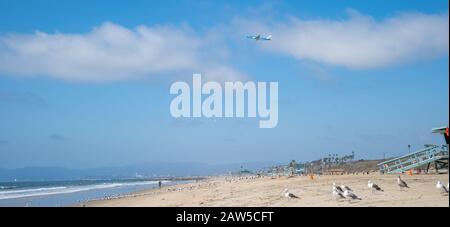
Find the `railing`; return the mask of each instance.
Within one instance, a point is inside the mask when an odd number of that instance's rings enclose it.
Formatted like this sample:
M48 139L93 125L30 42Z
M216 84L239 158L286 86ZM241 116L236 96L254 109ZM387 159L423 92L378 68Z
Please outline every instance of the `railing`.
M378 164L379 170L384 173L401 173L409 170L415 168L443 159L449 159L449 150L448 145L436 146L438 145L429 145L423 149L407 155L400 157Z

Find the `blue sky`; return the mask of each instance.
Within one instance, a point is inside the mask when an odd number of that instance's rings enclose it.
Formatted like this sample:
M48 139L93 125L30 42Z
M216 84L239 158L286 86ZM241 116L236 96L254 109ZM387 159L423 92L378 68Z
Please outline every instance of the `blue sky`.
M354 150L360 159L405 154L408 143L417 149L428 143L443 143L442 138L431 134L431 128L447 125L449 112L448 17L448 1L193 1L75 1L14 1L0 0L0 167L13 168L27 166L61 166L78 168L123 165L140 162L189 162L226 163L262 161L286 162L292 159L307 160L320 158L330 153L347 154ZM279 81L279 124L275 129L259 129L257 119L172 119L168 105L174 97L169 94L169 85L178 80L190 81L193 72L201 72L210 80ZM244 39L247 34L273 34L274 40L269 43L257 43Z

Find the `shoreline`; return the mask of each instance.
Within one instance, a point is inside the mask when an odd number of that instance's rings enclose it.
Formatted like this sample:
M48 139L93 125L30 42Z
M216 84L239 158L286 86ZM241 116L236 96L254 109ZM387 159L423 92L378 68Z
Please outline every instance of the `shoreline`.
M123 197L134 193L151 189L158 188L159 181L165 186L195 182L204 179L204 177L175 177L131 178L113 179L95 180L91 179L79 180L64 180L44 181L23 181L0 183L0 207L21 207L40 206L51 207L72 206L75 204L82 204L94 200L102 200Z
M161 181L162 183L161 189L156 185L151 188L141 189L127 193L123 194L104 196L104 197L92 199L77 203L67 205L70 207L82 207L86 206L86 204L105 201L121 199L140 196L144 195L151 191L160 190L164 188L168 188L175 187L181 185L191 184L201 182L210 178L208 177L175 177L171 178L161 178L153 181Z
M396 184L396 175L383 175L376 173L366 175L333 175L315 176L313 180L306 176L286 177L275 178L267 177L258 178L254 177L210 177L198 182L187 183L136 192L121 197L108 200L97 200L89 201L83 205L79 204L74 206L101 207L294 207L298 206L315 207L329 206L333 207L358 206L365 207L404 206L449 207L449 197L439 193L435 186L437 181L441 181L446 185L449 179L448 174L412 175L402 175L402 179L406 181L411 188L402 192ZM350 203L346 200L336 201L331 195L331 191L333 182L350 186L353 190L363 200ZM383 188L385 192L377 192L373 194L367 185L369 179ZM287 199L281 194L286 187L300 199Z

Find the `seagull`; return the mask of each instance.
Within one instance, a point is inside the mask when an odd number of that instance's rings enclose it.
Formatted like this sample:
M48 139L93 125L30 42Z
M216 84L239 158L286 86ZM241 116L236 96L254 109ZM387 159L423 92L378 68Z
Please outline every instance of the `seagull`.
M384 192L384 190L380 188L377 184L375 184L369 180L368 182L368 186L372 191L373 194L374 190L376 191L380 191Z
M344 197L348 199L348 200L350 204L351 200L363 200L356 195L350 190L345 190L343 194Z
M436 185L436 187L439 191L440 189L441 194L448 193L448 188L446 188L439 180Z
M400 176L398 176L397 181L397 183L400 188L401 189L405 188L409 188L409 187L406 182L402 180Z
M339 186L338 187L334 181L333 183L333 190L337 190L338 192L343 193L344 192L342 188Z
M345 185L341 185L341 187L345 192L345 190L350 191L354 191L352 189Z
M297 199L300 198L292 193L291 194L287 188L284 190L284 196L289 199L294 198L292 199Z
M336 187L334 187L332 193L333 197L337 200L341 199L345 199L345 198L342 193L343 192L339 191Z

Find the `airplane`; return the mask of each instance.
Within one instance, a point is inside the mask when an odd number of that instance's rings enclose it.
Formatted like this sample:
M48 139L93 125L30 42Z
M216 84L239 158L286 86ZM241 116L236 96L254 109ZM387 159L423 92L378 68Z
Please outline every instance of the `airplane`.
M271 41L272 39L272 35L270 35L266 37L262 37L262 36L258 34L257 36L247 36L247 38L251 39L255 39L253 40L257 41L261 40L266 41Z

